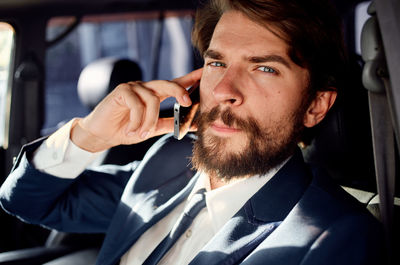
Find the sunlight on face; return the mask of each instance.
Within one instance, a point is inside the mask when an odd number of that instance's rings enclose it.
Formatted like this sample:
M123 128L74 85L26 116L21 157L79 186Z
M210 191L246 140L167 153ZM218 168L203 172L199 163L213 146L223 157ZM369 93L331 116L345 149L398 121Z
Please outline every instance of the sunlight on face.
M209 47L205 54L205 64L201 84L201 112L198 124L199 128L198 132L199 138L195 145L193 163L199 169L226 178L264 173L285 159L292 154L303 126L303 119L305 111L304 100L304 93L308 85L308 71L292 62L287 53L288 47L286 43L268 30L236 11L229 11L223 15L216 27Z

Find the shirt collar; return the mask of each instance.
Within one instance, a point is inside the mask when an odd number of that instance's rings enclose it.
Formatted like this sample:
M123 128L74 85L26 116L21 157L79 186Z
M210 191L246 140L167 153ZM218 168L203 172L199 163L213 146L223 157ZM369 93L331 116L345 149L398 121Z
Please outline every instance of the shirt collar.
M188 199L190 200L193 194L204 187L206 190L205 197L206 195L206 207L215 232L219 230L235 213L239 211L242 206L262 187L271 179L290 158L287 158L284 162L273 168L263 175L257 175L247 178L242 178L231 180L228 184L216 189L211 190L209 177L205 172L200 172L200 175Z

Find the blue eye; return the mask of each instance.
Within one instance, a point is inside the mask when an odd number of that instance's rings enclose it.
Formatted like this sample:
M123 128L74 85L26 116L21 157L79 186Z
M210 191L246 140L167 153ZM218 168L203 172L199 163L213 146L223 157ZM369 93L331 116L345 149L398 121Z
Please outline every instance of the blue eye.
M216 61L218 62L212 62L208 64L215 67L223 67L226 65L224 63L220 62Z
M259 70L267 73L271 73L274 74L278 72L272 68L266 66L262 66L257 68L259 69Z

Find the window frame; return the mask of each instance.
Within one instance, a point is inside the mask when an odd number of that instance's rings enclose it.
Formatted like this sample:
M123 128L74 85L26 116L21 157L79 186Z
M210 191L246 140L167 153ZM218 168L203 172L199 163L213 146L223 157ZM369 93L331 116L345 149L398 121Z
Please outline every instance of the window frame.
M8 71L6 81L5 90L3 94L4 97L3 102L3 106L1 106L0 113L3 117L2 125L0 123L0 130L2 130L2 133L0 133L0 145L4 150L8 149L9 145L10 122L11 114L11 102L12 92L14 81L15 60L17 40L17 31L15 26L10 22L6 20L0 20L0 28L2 24L11 29L13 33L10 46L8 67Z

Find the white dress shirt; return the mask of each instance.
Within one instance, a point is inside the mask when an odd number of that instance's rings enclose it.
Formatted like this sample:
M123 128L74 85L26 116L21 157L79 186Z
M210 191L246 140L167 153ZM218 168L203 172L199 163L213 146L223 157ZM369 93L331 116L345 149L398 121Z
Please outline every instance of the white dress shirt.
M170 231L176 223L176 221L182 213L187 202L196 191L202 188L206 188L206 206L197 216L191 225L187 230L177 241L158 264L188 264L200 251L218 231L260 188L266 184L287 161L288 159L278 166L271 170L266 175L260 176L254 176L247 178L236 179L219 188L211 190L209 178L205 173L201 172L199 177L191 193L185 201L180 204L166 216L144 233L132 247L126 253L121 259L120 265L142 264L151 253ZM50 137L37 149L33 158L33 163L37 169L61 178L75 178L97 157L101 155L100 153L91 153L83 150L78 147L69 140L71 127L74 121L70 121Z

